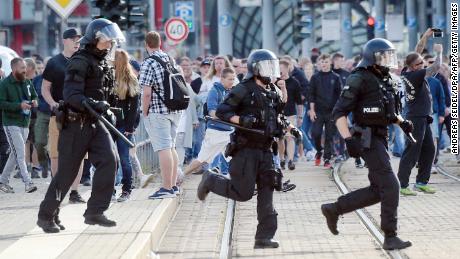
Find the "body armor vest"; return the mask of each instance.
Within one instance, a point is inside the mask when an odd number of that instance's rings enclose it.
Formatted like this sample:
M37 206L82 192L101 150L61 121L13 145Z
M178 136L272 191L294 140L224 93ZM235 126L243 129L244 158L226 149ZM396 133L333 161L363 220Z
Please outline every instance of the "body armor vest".
M85 86L84 95L95 100L104 100L108 101L109 95L113 88L113 71L104 60L100 61L91 54L86 50L81 50L77 53L75 58L83 59L89 64L88 71L85 80Z
M363 79L364 87L361 87L361 93L354 111L354 120L358 125L369 126L386 126L397 120L396 116L398 113L397 103L399 102L396 91L390 76L386 80L380 79L371 72L367 70L359 70L354 73L358 73Z
M283 134L283 125L279 119L279 115L282 110L281 104L281 100L279 95L274 88L276 86L269 85L266 91L262 90L255 82L248 81L248 83L244 85L248 87L249 93L250 98L245 102L243 104L244 109L241 111L240 115L246 115L250 114L256 116L258 123L255 128L263 130L265 137L273 138L274 137L281 137Z

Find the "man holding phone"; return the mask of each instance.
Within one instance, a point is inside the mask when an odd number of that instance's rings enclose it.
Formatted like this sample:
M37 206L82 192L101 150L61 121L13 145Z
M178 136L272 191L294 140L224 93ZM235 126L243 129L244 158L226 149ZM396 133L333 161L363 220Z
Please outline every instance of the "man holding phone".
M14 193L13 189L9 184L10 176L16 165L18 166L25 185L25 192L30 193L38 189L32 182L28 172L25 157L25 143L28 138L31 108L37 107L37 95L34 89L32 82L26 78L26 64L23 58L14 58L11 62L12 73L0 83L0 108L2 111L3 121L3 125L11 150L10 154L0 179L0 191L7 193Z
M414 130L413 134L417 143L406 142L406 147L402 155L399 166L398 177L401 186L400 192L403 196L418 194L409 188L409 180L411 172L418 161L418 172L414 188L417 191L433 194L437 191L427 183L429 183L431 169L435 155L435 146L433 140L430 124L433 123L432 96L428 85L426 79L435 75L438 71L441 65L441 58L443 49L441 44L434 44L433 49L435 56L434 62L425 68L423 67L424 63L421 54L426 44L428 38L434 35L435 30L429 28L421 38L416 47L416 52L409 53L406 57L405 62L405 66L401 73L402 82L406 89L406 93L405 97L406 103L405 109L406 119L412 121Z

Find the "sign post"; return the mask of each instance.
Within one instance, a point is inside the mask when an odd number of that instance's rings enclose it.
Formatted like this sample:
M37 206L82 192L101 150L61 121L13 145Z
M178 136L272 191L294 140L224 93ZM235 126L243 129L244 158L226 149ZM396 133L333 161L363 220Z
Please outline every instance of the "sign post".
M165 33L167 38L177 44L183 41L187 38L189 32L189 28L186 22L181 18L174 17L166 21L165 26Z

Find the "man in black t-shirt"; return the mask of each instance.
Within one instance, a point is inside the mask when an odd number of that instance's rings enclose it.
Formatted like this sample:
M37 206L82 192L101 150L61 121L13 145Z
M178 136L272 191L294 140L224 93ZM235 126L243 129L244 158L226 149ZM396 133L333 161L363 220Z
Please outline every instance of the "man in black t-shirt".
M434 189L428 185L432 166L435 155L435 148L430 125L433 121L432 116L432 98L429 87L425 79L436 74L440 68L442 51L442 45L438 44L434 44L433 49L436 54L435 62L425 69L423 68L424 64L423 60L419 52L414 52L407 55L405 62L406 66L401 73L401 78L406 90L406 104L405 109L406 119L411 120L414 127L413 135L417 143L411 143L406 140L406 147L402 155L399 166L398 175L401 187L400 192L404 195L415 195L417 193L408 188L411 171L417 162L419 166L414 189L420 191L427 193L435 193ZM422 37L416 48L419 51L424 48L427 40L433 33L430 28Z
M50 107L52 111L59 106L59 101L63 100L63 91L65 74L65 70L71 56L78 50L80 45L79 41L81 37L81 33L75 28L70 28L63 32L63 44L64 48L63 52L53 57L49 60L43 73L43 81L41 91L43 97ZM54 114L52 114L50 118L49 127L49 141L48 139L49 154L51 162L52 176L57 172L58 158L57 146L59 134ZM85 202L78 193L78 186L80 182L82 171L82 167L80 170L71 188L71 192L69 196L69 201L72 203L85 203Z

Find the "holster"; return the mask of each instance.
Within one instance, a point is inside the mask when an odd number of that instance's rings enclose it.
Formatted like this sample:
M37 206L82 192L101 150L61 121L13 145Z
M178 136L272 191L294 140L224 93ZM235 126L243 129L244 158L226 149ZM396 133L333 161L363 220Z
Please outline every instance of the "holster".
M68 111L65 105L64 101L60 101L59 104L58 108L53 109L53 113L55 114L56 118L56 123L58 130L60 130L64 129L67 125L68 121L67 120L67 115Z
M372 133L372 128L368 127L363 127L356 125L355 125L351 128L350 133L351 133L353 137L359 137L363 148L367 148L369 149L371 145Z
M230 141L227 145L224 154L225 157L230 157L234 155L237 152L238 148L238 144L236 138L237 138L235 134L236 133L232 133L231 135L230 133Z
M124 120L124 114L122 109L121 108L117 108L111 107L109 110L115 115L116 121L120 121ZM115 125L114 123L113 125Z

